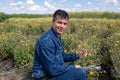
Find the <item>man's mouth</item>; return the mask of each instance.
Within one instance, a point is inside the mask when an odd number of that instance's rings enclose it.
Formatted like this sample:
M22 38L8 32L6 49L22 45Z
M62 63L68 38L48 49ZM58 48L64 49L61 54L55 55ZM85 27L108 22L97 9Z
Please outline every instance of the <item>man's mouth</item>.
M58 28L58 31L62 32L64 30L62 28Z

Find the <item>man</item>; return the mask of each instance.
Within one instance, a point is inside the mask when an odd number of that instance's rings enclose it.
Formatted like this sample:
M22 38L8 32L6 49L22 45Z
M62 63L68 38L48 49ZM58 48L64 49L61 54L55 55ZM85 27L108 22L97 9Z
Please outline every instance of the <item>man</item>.
M86 74L85 70L78 65L64 65L64 62L68 62L77 60L79 57L83 56L87 56L87 51L83 49L81 50L70 54L64 53L64 50L62 45L61 36L64 31L66 28L69 21L69 16L67 12L59 9L60 10L55 11L55 13L53 15L52 25L51 29L47 31L47 32L42 35L41 36L38 40L36 44L34 56L33 69L32 77L36 80L86 80Z

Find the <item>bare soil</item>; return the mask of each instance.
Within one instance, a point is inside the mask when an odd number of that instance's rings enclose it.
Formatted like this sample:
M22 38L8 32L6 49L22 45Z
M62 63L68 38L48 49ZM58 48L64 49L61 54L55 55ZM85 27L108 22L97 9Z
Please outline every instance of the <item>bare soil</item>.
M31 77L31 70L25 69L21 69L14 67L13 61L11 59L7 59L7 60L0 61L0 80L32 80Z

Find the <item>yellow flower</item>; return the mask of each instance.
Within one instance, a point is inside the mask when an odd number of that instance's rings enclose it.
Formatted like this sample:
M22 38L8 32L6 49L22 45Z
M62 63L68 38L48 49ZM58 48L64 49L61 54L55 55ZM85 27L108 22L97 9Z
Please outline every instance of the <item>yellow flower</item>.
M120 63L120 59L118 62Z
M118 44L115 44L115 46L118 46Z
M67 51L65 48L64 52L66 53Z
M94 64L94 61L93 60L89 60L90 65L91 64Z
M5 37L4 33L3 35L2 33L1 37Z
M90 70L89 75L93 76L91 75L94 75L94 73L95 72L91 71Z
M28 46L27 42L25 45Z
M79 44L78 47L79 48L82 46Z
M87 44L84 44L84 46L87 46Z
M93 55L89 53L88 56L92 56Z
M116 43L119 43L119 41L116 41Z
M74 50L71 50L72 53Z

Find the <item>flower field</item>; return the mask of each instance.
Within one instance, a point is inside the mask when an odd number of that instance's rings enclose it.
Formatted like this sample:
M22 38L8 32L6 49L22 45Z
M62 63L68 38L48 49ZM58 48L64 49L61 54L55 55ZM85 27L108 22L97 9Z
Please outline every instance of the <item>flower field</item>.
M103 69L100 71L87 71L87 79L90 80L119 80L120 78L120 19L116 19L96 18L71 18L66 31L65 32L62 36L63 45L64 47L64 51L69 53L83 48L87 49L88 53L88 56L86 57L82 57L78 60L77 61L68 63L69 64L78 64L82 66L82 67L90 65L98 66L96 65L102 65ZM15 66L21 68L19 69L31 67L34 53L34 46L36 41L39 37L40 35L46 31L51 27L51 23L52 19L51 17L48 17L44 18L10 18L0 23L0 59L1 61L7 58L10 58L14 60Z

